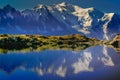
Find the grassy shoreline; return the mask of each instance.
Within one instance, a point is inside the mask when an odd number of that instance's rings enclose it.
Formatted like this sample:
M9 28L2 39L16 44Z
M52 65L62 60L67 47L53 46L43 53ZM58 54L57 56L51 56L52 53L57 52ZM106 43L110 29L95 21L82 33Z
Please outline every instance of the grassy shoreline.
M34 49L38 49L38 48L42 50L43 49L52 48L56 49L58 48L65 49L63 48L73 49L77 48L82 49L84 49L91 46L100 44L100 40L99 40L92 38L88 38L85 36L79 34L75 34L60 36L50 36L34 35L16 35L8 34L10 35L6 34L0 34L0 49L13 50L20 50L30 48Z

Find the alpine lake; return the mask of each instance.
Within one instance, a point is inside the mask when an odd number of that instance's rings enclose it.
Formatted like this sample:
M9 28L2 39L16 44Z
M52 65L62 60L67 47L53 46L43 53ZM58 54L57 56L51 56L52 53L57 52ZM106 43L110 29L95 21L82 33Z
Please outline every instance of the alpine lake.
M18 39L18 35L0 35L0 80L120 80L120 75L119 77L120 71L120 49L113 46L104 45L100 44L102 42L101 41L94 39L89 39L84 36L78 35L73 35L61 37L56 37L52 36L50 37L38 36L40 35L35 36L25 35L21 35Z

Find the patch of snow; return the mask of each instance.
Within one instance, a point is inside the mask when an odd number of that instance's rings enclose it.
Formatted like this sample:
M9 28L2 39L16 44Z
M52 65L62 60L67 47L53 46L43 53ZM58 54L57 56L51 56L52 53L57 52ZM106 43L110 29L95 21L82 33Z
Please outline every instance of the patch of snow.
M108 30L108 25L112 18L114 14L115 13L107 13L105 14L104 15L102 19L102 21L105 21L106 22L103 26L104 38L107 40L109 40L108 34L107 36L108 31L107 28Z
M80 28L80 26L79 25L75 25L71 27L73 28L79 32L81 32L85 34L90 34L90 30L89 32L87 27Z
M12 19L14 19L14 15L13 17L12 15L9 11L9 13L7 13L7 16L11 18Z

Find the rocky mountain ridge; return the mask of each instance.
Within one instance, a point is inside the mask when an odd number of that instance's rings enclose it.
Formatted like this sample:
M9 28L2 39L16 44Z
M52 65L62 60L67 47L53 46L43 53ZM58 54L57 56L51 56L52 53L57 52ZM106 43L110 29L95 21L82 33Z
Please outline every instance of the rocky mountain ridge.
M32 9L26 9L22 11L17 10L9 5L7 5L2 9L0 9L0 33L18 34L33 34L52 35L59 35L76 34L83 34L89 37L91 37L101 39L109 40L114 37L114 36L120 32L120 17L118 14L112 13L104 13L92 7L90 8L82 8L78 6L64 2L62 3L49 6L40 4L36 6Z

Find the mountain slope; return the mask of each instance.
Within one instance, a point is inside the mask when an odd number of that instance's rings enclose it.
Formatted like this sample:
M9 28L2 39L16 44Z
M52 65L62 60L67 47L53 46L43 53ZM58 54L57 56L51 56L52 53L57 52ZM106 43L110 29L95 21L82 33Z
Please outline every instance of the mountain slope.
M2 9L0 9L0 33L13 33L17 34L19 33L24 34L22 33L29 34L34 34L51 35L61 35L77 33L84 34L87 36L96 38L100 39L104 39L108 40L114 36L114 35L119 33L120 31L120 17L118 14L112 13L104 13L92 7L90 8L82 8L78 6L63 2L63 3L58 4L50 6L42 5L40 4L36 6L32 9L26 9L22 11L19 11L9 5L6 6Z

